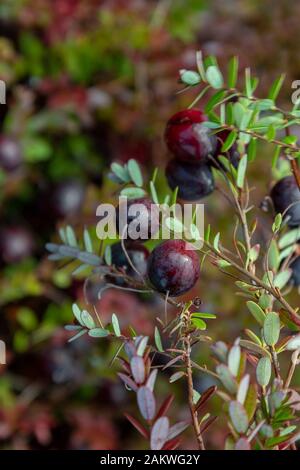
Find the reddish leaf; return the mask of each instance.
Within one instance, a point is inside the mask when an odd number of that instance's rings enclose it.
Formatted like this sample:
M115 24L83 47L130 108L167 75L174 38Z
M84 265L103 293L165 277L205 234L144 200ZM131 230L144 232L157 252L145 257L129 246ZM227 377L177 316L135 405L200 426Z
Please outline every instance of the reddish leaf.
M169 441L165 443L165 444L162 450L174 450L179 446L180 442L181 442L179 438L175 438L175 439Z
M195 410L195 411L199 411L205 404L209 399L216 391L217 390L217 386L211 386L204 392L196 405Z
M218 418L217 416L213 416L209 418L205 421L201 427L201 433L204 433Z
M149 432L145 429L141 423L129 414L128 413L124 413L125 416L128 420L140 433L140 434L148 440L150 436L149 437Z
M125 372L130 373L131 373L130 364L124 359L119 357L120 363L121 361L122 368L123 368Z
M138 388L134 381L128 376L122 373L118 373L118 375L125 384L135 392L139 389Z
M157 413L156 418L156 419L166 414L170 407L174 399L174 395L169 395L162 404Z

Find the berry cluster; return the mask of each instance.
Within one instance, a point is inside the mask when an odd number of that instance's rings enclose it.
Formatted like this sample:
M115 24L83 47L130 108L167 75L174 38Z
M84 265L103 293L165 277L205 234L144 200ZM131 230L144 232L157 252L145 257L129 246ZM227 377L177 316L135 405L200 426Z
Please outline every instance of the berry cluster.
M187 109L177 113L170 118L165 129L165 141L168 148L174 157L168 164L166 170L166 175L169 185L173 190L178 186L178 194L181 199L188 201L196 201L212 193L215 186L211 166L221 165L218 161L218 157L222 152L222 146L228 135L228 131L222 131L216 135L208 128L203 124L207 119L202 111L195 109ZM226 155L229 159L231 164L237 167L239 159L239 154L235 143Z
M174 296L178 296L190 290L195 284L199 277L199 260L195 251L183 240L169 240L159 244L149 255L149 251L141 244L152 237L159 230L159 211L149 198L141 198L139 199L132 199L127 202L127 210L125 223L123 228L120 222L120 206L117 207L116 214L116 225L122 239L126 233L124 244L118 242L112 245L111 250L111 260L113 265L127 275L137 279L147 277L151 284L158 292ZM132 228L135 224L139 224L140 233L145 235L137 239L133 238ZM139 204L141 209L135 217L130 214L130 210L133 204ZM116 284L123 284L122 279L117 279Z

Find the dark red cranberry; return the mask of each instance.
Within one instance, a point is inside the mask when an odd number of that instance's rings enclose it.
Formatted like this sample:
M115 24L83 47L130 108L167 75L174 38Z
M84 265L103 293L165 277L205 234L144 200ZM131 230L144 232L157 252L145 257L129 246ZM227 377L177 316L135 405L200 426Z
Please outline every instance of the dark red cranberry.
M214 189L214 180L212 172L209 166L204 164L200 165L192 165L177 161L176 159L172 159L168 164L166 170L166 175L170 188L174 190L178 185L178 194L180 198L189 201L196 201L210 194Z
M79 180L70 179L61 182L56 185L50 195L51 199L51 204L52 210L55 215L59 217L67 217L79 213L82 207L84 200L85 192L83 184Z
M30 231L23 227L19 226L11 226L7 227L0 228L0 247L1 257L4 262L9 264L12 263L16 263L22 261L23 259L32 255L34 248L34 240L32 235Z
M0 167L6 171L11 172L17 169L23 162L21 149L19 143L14 139L10 137L6 136L0 136Z
M198 279L200 274L199 258L191 246L187 242L180 240L169 240L162 243L154 249L150 255L148 262L148 267L147 271L149 280L155 289L160 292L165 293L169 292L169 296L178 296L188 291L194 286Z
M285 218L289 227L295 227L300 225L300 191L294 176L288 176L283 178L275 184L271 191L271 198L273 202L276 213L285 213Z
M293 285L297 287L300 286L300 256L298 256L289 266L292 271L292 275L291 276L290 281Z
M148 198L131 199L123 198L116 209L116 226L121 238L132 240L145 240L149 239L155 235L159 228L159 208Z
M177 113L170 118L167 124L165 132L165 141L169 149L174 155L178 159L188 163L206 163L210 154L215 154L217 143L216 137L212 134L211 130L201 124L207 120L205 116L200 110L192 109L188 109Z
M140 244L132 242L126 245L126 252L130 259L132 264L141 275L145 277L147 270L147 260L149 256L149 252L147 248ZM117 242L111 246L112 264L116 267L124 270L126 274L135 278L140 278L129 262L123 249L121 242Z

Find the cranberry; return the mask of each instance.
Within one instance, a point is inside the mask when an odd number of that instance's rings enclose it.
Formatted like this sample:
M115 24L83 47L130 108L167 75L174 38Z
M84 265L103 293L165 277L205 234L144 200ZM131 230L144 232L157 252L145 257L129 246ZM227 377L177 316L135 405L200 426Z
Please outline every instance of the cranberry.
M180 198L189 201L196 201L210 194L214 189L214 180L212 172L209 166L203 164L201 165L191 165L172 159L168 164L166 170L166 175L170 188L175 189L178 185L178 194Z
M153 203L149 198L129 199L123 198L116 210L116 227L121 237L125 239L136 240L147 240L156 234L159 228L159 211L158 206Z
M22 155L20 147L18 142L14 139L10 137L6 136L0 136L0 167L6 171L11 172L17 169L22 163Z
M65 217L70 216L76 214L80 211L83 204L84 200L85 193L84 188L81 182L73 179L69 179L61 182L56 185L53 190L51 196L51 204L52 210L55 215L59 217Z
M217 138L210 132L212 131L201 124L206 121L206 116L199 110L191 109L179 112L172 116L168 121L165 132L165 141L169 149L174 155L178 159L188 163L204 163L208 161L208 156L211 154L215 154L217 145Z
M194 286L198 279L200 274L199 260L197 254L187 242L180 240L169 240L162 243L154 249L150 255L148 262L148 267L147 271L149 280L155 289L160 292L165 293L169 292L169 296L178 296L188 291Z
M9 264L12 263L16 263L22 261L23 259L32 255L34 247L34 240L32 234L25 227L17 226L8 226L0 229L0 243L1 257L4 262Z
M285 212L285 216L289 227L295 227L300 225L300 191L294 176L288 176L283 178L275 184L271 191L271 196L274 206L276 212L281 213Z
M132 264L141 275L145 277L147 270L147 260L149 256L149 252L147 248L140 244L131 242L126 247L126 252L130 259ZM123 249L121 242L117 242L111 246L112 264L116 267L124 270L127 275L140 279L140 278L129 262Z

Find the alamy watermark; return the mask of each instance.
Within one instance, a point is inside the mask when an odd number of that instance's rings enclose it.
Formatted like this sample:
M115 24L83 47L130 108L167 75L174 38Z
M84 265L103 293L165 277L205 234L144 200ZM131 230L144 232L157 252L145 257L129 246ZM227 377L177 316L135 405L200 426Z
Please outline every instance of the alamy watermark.
M4 81L2 80L0 80L0 104L6 104L6 85Z
M2 340L0 340L0 365L2 365L6 364L6 345L4 341Z
M291 96L291 100L294 105L299 104L300 102L300 80L294 80L291 85L291 88L295 90L292 94Z
M164 204L157 204L153 203L149 206L142 203L133 203L126 198L120 196L118 208L111 204L100 204L97 208L96 214L100 219L97 224L96 231L98 238L102 240L116 238L119 234L122 239L138 240L157 239L167 240L168 239L184 239L190 243L190 249L200 249L203 247L204 227L204 204L175 204L171 206Z

